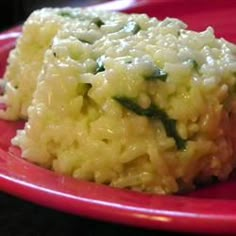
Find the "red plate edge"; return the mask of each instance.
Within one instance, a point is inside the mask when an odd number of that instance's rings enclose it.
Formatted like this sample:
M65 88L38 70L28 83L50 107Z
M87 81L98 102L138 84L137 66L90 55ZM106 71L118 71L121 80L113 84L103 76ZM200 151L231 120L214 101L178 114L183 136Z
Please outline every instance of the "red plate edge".
M0 149L0 184L1 190L11 194L44 206L71 213L96 219L153 229L160 229L185 232L212 233L235 233L236 211L236 201L232 200L200 199L192 197L172 196L159 196L118 189L84 181L79 181L69 177L58 175L50 171L34 165L25 161Z
M64 177L39 167L20 159L15 155L10 154L0 148L0 189L11 194L44 206L79 215L102 220L153 229L160 229L184 232L213 233L236 233L236 200L231 200L213 199L176 196L158 196L117 189L93 183L75 180L69 177ZM14 44L15 39L10 37L9 33L14 33L20 30L15 28L3 34L8 37L0 43L0 61L6 59L6 53ZM141 3L145 2L150 5L150 3L157 3L157 1L138 1ZM177 2L179 1L168 0L165 2ZM138 5L133 5L136 9L140 9ZM3 124L0 130L6 126ZM220 0L214 2L220 2Z

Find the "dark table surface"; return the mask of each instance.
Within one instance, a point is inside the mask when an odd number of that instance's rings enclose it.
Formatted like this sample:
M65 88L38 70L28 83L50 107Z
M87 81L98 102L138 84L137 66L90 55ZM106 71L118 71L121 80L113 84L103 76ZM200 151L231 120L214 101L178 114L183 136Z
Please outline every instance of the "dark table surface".
M180 233L155 231L131 227L88 219L68 214L51 209L46 208L9 195L0 191L0 236L22 236L20 235L29 236L44 236L79 235L86 235L90 236L97 235L126 235L133 236L146 235L150 236L163 235L173 235L171 236L185 235ZM33 0L35 1L27 0L0 0L0 6L1 11L0 18L0 29L3 30L24 21L31 11L37 8L47 6L83 6L97 2L104 2L105 0L50 0Z
M6 194L4 193L0 193L0 236L59 236L70 235L85 236L110 235L114 236L116 235L123 236L127 235L132 236L154 236L160 235L167 236L179 236L184 234L171 233L169 232L154 231L125 226L83 218L81 217L68 214L36 205Z

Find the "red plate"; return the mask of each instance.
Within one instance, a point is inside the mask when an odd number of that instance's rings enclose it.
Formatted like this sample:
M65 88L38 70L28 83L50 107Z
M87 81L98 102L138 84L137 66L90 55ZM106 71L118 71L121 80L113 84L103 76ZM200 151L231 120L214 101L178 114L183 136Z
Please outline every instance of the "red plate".
M84 181L79 181L68 177L62 176L27 162L21 158L19 152L10 145L10 139L15 135L16 129L23 127L23 122L9 122L0 120L0 189L14 195L48 207L75 214L92 218L141 227L156 229L160 229L183 232L226 233L236 233L236 179L193 192L188 196L162 196L146 194L123 190ZM144 12L162 19L166 16L175 17L182 19L189 24L191 29L202 30L210 25L215 28L217 36L224 37L232 42L236 42L236 32L235 28L236 22L236 1L232 0L225 1L221 0L213 0L209 1L201 0L180 0L132 1L129 0L116 3L103 5L102 8L106 8L124 10L128 12ZM5 68L5 62L10 49L14 46L16 37L18 36L19 28L15 28L0 35L0 73L2 74Z

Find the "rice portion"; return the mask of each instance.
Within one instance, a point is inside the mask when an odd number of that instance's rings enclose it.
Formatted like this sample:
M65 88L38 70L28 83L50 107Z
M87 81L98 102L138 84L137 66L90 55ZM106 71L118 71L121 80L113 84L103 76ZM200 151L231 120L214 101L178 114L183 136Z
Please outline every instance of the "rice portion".
M227 178L234 168L236 163L230 131L235 110L235 97L236 47L222 39L216 39L212 27L200 33L188 30L183 22L175 19L168 19L161 21L143 14L106 13L97 11L78 10L87 17L75 17L75 9L65 9L47 9L46 13L61 20L61 26L51 34L49 42L41 52L41 59L36 62L31 61L30 66L37 63L34 75L25 74L18 77L19 83L25 83L24 78L32 79L34 85L29 92L20 94L21 100L28 94L33 95L24 106L29 106L27 112L19 112L13 117L29 116L24 129L18 132L12 143L21 148L23 157L30 161L73 177L105 184L117 187L162 194L168 194L194 188L196 182L207 182L213 177L223 180ZM27 50L18 44L15 50L27 54ZM10 60L7 75L13 73ZM44 15L45 9L36 13L36 15ZM7 100L11 100L10 94Z
M28 116L27 109L31 103L33 94L36 88L38 76L42 68L43 59L46 51L51 45L53 39L57 32L71 24L74 22L80 21L80 27L84 27L95 17L92 10L82 10L79 8L73 10L73 13L69 8L59 9L50 9L47 8L33 12L23 26L23 30L22 35L18 41L15 49L11 51L8 61L8 66L3 80L0 85L5 87L5 92L4 96L0 96L0 102L4 102L7 106L7 110L5 111L0 110L0 118L11 120L16 120L21 118L26 119ZM110 17L111 13L104 14L104 18Z

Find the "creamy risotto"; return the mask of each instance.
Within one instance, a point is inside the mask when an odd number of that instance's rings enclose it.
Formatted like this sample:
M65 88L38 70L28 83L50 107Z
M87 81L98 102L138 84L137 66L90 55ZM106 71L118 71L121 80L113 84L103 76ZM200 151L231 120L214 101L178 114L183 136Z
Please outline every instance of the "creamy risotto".
M18 132L12 143L22 149L22 156L28 160L60 173L82 179L110 185L116 187L161 194L169 194L194 188L196 183L205 183L214 178L225 180L236 166L236 159L231 132L234 124L235 114L236 47L223 39L217 39L211 27L202 32L188 30L186 24L176 19L167 19L160 21L143 14L127 14L80 9L62 8L64 9L43 9L34 12L23 26L23 32L9 58L9 64L1 84L5 92L0 99L7 105L7 109L0 111L0 118L12 120L23 118L27 120L24 129Z

